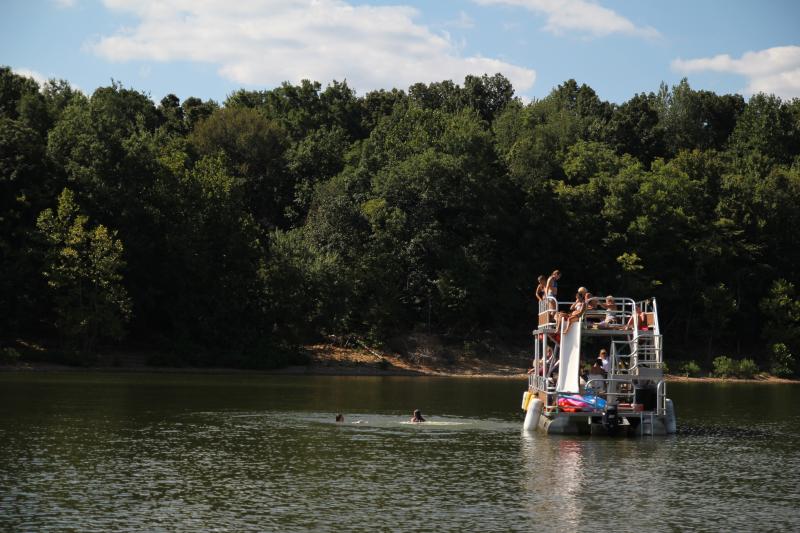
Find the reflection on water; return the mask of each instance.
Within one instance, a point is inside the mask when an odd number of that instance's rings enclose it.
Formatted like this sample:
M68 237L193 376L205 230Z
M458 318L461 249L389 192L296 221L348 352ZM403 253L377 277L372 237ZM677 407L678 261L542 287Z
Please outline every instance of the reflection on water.
M230 376L54 375L0 375L0 530L271 530L275 531L336 530L602 531L613 530L800 530L800 483L793 473L800 465L799 386L671 384L669 389L678 409L679 433L674 437L619 440L546 436L521 432L522 418L518 400L525 383L505 380ZM429 422L414 425L408 421L414 408L420 408ZM336 412L345 413L345 423L334 422Z

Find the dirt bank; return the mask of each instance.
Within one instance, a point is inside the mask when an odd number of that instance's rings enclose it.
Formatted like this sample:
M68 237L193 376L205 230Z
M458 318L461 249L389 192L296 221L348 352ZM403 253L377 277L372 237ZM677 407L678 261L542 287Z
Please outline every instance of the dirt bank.
M508 346L496 346L474 350L472 346L443 345L436 337L418 335L404 338L402 349L395 351L379 351L361 343L331 342L304 346L309 364L270 370L256 370L225 368L172 367L149 365L150 353L128 351L100 355L97 365L89 367L60 365L47 363L21 361L13 365L0 365L0 372L130 372L230 374L321 375L384 376L434 376L468 378L504 378L524 380L530 363L528 349ZM667 375L668 382L737 382L775 384L800 383L800 380L779 378L763 373L752 379L737 379Z

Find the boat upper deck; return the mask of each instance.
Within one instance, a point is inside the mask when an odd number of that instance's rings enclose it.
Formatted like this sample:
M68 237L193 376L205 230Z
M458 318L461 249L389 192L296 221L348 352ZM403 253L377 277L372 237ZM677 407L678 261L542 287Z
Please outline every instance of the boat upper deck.
M658 335L659 330L657 306L654 299L638 301L626 297L608 298L592 298L576 311L574 302L560 302L551 296L539 302L538 322L534 334L559 332L562 323L573 323L568 327L581 327L583 336L617 337L624 336L628 337L635 333L639 336Z

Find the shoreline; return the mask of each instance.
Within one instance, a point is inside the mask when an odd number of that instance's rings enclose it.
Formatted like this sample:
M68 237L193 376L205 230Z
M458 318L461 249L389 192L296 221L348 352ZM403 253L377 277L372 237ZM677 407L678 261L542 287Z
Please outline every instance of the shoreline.
M462 368L445 371L420 368L416 370L399 368L384 369L369 365L343 366L295 365L277 369L246 369L223 367L167 367L146 365L128 366L92 366L84 367L45 363L28 363L15 365L0 365L0 374L53 374L58 373L83 374L102 374L106 373L184 375L192 374L209 375L314 376L347 377L416 377L462 379L488 379L525 380L528 374L522 371L517 372L497 371L471 372ZM751 378L690 377L668 374L664 376L668 383L740 383L763 384L800 384L800 379L780 378L765 374Z
M484 357L461 353L448 353L439 346L428 346L424 349L403 355L376 351L368 347L343 347L332 344L316 344L304 346L309 362L304 365L295 365L273 369L248 369L228 367L195 367L191 366L173 367L147 364L147 353L108 353L99 357L100 363L92 366L75 366L44 362L18 362L14 364L0 365L0 373L129 373L170 374L311 376L426 377L484 379L527 379L527 365L520 365L521 360L527 362L528 357L522 352L511 349ZM753 378L688 377L669 373L664 377L668 383L748 383L771 384L799 384L800 379L778 378L765 372Z

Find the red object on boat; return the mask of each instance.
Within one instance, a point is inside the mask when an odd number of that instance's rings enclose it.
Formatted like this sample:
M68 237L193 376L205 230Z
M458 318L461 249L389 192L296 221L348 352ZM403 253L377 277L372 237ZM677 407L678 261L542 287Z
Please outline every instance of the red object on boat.
M558 406L562 411L571 412L592 411L593 407L588 402L572 397L560 397L557 401Z

